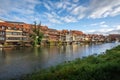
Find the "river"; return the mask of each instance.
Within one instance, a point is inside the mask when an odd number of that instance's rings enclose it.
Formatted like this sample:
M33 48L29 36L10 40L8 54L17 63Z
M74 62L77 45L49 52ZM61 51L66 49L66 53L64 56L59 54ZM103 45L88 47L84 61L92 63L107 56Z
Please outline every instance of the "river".
M25 74L28 74L41 69L51 67L49 66L54 66L58 64L62 63L66 61L70 61L75 59L77 58L81 58L89 55L96 54L101 54L107 50L108 49L110 49L120 44L120 43L106 43L102 44L95 44L87 45L89 44L83 45L75 45L59 46L61 47L55 46L46 47L32 48L29 47L25 48L20 47L11 49L12 48L4 48L6 49L0 48L0 80L6 80L12 78L17 78Z

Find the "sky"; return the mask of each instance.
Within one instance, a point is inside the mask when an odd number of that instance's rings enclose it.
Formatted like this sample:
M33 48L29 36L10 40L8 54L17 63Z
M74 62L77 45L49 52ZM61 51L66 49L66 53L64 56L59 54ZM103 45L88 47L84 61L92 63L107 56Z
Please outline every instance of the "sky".
M83 33L87 33L106 34L120 34L120 0L0 0L0 19L10 21L15 21L28 23L33 24L36 20L39 25L40 21L42 25L45 25L51 28L59 30L65 29L72 30L77 30L85 32Z

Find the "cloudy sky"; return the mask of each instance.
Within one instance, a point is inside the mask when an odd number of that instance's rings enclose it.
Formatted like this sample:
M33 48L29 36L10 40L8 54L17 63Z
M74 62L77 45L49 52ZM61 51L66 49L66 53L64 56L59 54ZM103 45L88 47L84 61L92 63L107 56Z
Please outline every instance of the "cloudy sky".
M59 30L63 29L74 30L78 30L83 31L86 33L101 33L105 34L112 33L119 33L120 35L120 0L0 0L0 19L12 21L17 21L29 23L33 24L34 21L37 21L38 24L41 20L42 25L46 25L50 28L58 29Z

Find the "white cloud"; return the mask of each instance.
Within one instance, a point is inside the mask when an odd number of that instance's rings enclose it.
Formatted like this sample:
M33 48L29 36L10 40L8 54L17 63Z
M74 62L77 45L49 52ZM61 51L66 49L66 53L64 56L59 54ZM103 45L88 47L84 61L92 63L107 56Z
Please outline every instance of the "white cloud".
M51 1L47 2L43 2L45 7L49 10L49 12L45 12L44 15L48 17L46 17L47 19L47 20L53 23L59 23L60 25L61 21L67 23L73 22L77 22L77 21L76 17L71 15L72 16L69 16L70 12L68 11L70 11L77 6L76 4L72 4L71 2L67 0L63 0L63 1L52 3ZM66 11L66 13L62 13L65 11ZM62 17L61 14L64 14ZM79 16L80 19L82 16ZM54 11L55 10L57 11ZM66 14L67 13L69 14Z
M55 4L58 9L63 7L63 3L62 2L58 2Z
M61 21L57 19L53 18L52 17L49 21L56 24L61 24Z
M97 18L102 18L111 16L112 17L118 15L120 15L120 0L91 0L91 2L87 5L89 6L80 5L76 4L72 9L72 10L71 14L75 15L79 17L78 19L82 19L87 17L88 18L96 19Z
M60 17L54 12L50 12L52 13L44 13L46 20L47 22L47 20L52 23L57 24L61 24Z
M104 8L100 8L100 9L93 12L92 13L89 17L92 18L100 18L108 16L110 14L108 12L110 12L112 11L110 7L102 7ZM106 11L108 13L106 14ZM105 14L107 15L103 15Z
M120 6L118 6L118 7L114 9L111 13L111 16L115 16L120 14Z
M49 4L49 6L53 7L51 8L55 7L55 4L49 0L45 1Z
M104 27L100 29L96 29L95 31L95 29L91 30L86 30L85 33L90 33L94 34L92 33L99 34L120 34L120 25L117 25L117 26L110 28L104 28Z
M79 20L85 17L85 15L87 8L82 6L78 6L74 8L71 13L72 14L78 17Z
M55 17L52 15L53 14L48 13L44 13L46 17L51 18Z
M91 3L91 4L88 9L92 11L89 12L91 12L88 16L89 18L93 18L93 19L97 18L101 18L111 16L115 16L120 14L120 10L119 6L120 4L120 0L108 0L110 1L106 0L93 0ZM99 3L99 4L98 5L98 3Z
M77 6L77 7L73 9L72 14L76 15L80 15L79 14L84 12L86 9L85 7L81 6Z
M77 22L77 19L71 16L65 16L67 17L62 17L61 20L63 20L63 21L68 23L71 22Z
M115 16L120 14L120 0L108 0L110 1L106 0L91 0L91 1L88 5L88 6L81 5L75 4L72 8L71 14L75 15L79 17L78 19L83 19L84 17L93 18L93 19L106 17L111 16Z
M86 16L84 14L80 14L79 16L78 14L78 18L79 20L84 18Z
M79 0L73 0L73 2L79 2Z
M105 28L109 28L109 26L105 24L101 24L103 25L100 25L100 27Z
M94 27L98 26L96 27L108 28L110 26L104 21L96 23L95 23L88 25L92 27L94 26Z
M0 4L0 11L4 12L5 13L0 13L1 14L7 13L8 15L8 13L13 11L16 12L21 13L25 13L25 11L27 15L28 13L29 15L32 11L34 11L35 5L39 4L41 3L37 0L22 0L24 1L19 0L15 1L9 0L7 2L4 0L2 0ZM28 11L27 13L26 11L27 9ZM29 13L29 12L30 12L30 13Z
M39 4L40 4L42 3L38 0L21 0L23 1L19 0L15 1L11 0L6 0L8 1L2 0L1 0L0 7L0 17L2 17L4 19L8 20L17 21L28 22L28 23L33 21L34 18L33 17L31 18L30 16L34 16L36 14L35 11L35 6Z
M107 22L103 21L99 23L101 24L101 25L106 23Z
M40 19L46 23L57 24L61 24L68 23L77 22L84 18L94 19L98 18L102 18L109 17L109 16L113 17L117 15L120 15L120 0L90 0L90 3L86 2L84 6L84 4L80 4L80 0L62 0L58 1L48 0L49 1L42 0L44 1L38 0L18 0L12 1L14 0L10 0L4 1L6 0L1 0L0 5L0 18L2 18L8 20L13 20L27 22L31 22L35 20L39 21ZM90 27L93 26L93 27L97 26L102 29L105 29L109 28L109 25L107 23L103 21L103 22L94 23L89 25ZM46 11L42 10L41 10L43 6L47 9ZM39 9L37 9L38 11L35 9L37 6L41 8ZM104 30L100 31L102 32ZM119 27L118 28L119 30Z
M51 8L47 3L43 2L44 5L46 9L51 10Z
M97 30L86 30L85 33L93 33Z
M82 19L83 19L83 18L88 16L90 18L100 18L110 16L115 16L120 14L120 0L109 0L109 3L108 0L91 0L91 3L87 6L79 5L78 1L80 0L74 0L72 1L77 3L73 3L68 0L62 0L64 1L57 2L47 1L46 2L44 1L42 2L45 7L50 11L50 10L54 11L54 9L57 9L58 14L57 15L62 13L64 10L68 12L67 13L72 15L72 17L76 18L76 16L79 20ZM0 15L6 14L6 15L10 13L12 10L12 12L16 12L23 15L28 14L32 14L37 13L34 10L36 5L41 3L40 1L36 0L26 0L20 1L20 0L12 2L14 1L10 0L6 2L5 0L4 0L2 0L0 4ZM71 22L71 21L66 19L66 22ZM67 16L68 15L64 16L67 17ZM61 17L63 17L62 15ZM75 22L74 20L73 22Z
M74 8L78 6L77 4L71 4L67 9L68 12L71 12Z
M67 15L69 16L67 16L61 17L57 14L54 12L50 12L52 13L46 13L44 14L49 22L55 23L56 25L56 23L60 24L65 22L66 23L77 22L78 21L77 18L76 18L72 16Z
M120 25L117 25L116 28L116 30L120 30Z

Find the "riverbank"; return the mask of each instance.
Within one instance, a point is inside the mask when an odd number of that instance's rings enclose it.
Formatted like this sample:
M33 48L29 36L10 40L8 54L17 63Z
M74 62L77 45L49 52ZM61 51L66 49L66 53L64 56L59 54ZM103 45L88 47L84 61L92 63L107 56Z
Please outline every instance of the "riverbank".
M50 80L48 79L55 80L120 80L120 76L119 78L120 72L120 45L110 50L108 50L104 53L100 55L94 55L81 59L77 59L73 61L66 62L55 67L52 67L46 70L38 71L28 75L26 75L20 79L25 80Z

